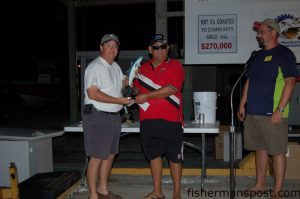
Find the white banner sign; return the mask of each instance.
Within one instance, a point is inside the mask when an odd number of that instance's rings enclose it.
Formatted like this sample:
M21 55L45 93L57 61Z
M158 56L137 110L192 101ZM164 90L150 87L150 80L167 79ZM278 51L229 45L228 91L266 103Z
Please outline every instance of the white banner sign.
M247 61L252 51L261 49L260 48L256 39L257 33L253 29L253 23L256 21L262 21L267 18L276 19L279 23L281 29L279 39L280 44L284 45L291 49L295 55L298 63L300 63L300 0L210 0L185 0L185 6L184 57L184 63L189 65L208 64L242 64Z
M237 14L226 14L222 15L198 15L198 26L199 26L198 30L199 34L198 39L198 54L207 53L233 53L237 52Z

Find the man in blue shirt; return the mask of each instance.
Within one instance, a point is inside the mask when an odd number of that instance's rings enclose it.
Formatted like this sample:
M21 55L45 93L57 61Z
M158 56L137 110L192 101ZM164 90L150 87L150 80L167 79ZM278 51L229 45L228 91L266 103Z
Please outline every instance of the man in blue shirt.
M251 191L264 191L265 187L265 178L268 167L269 157L272 156L275 183L272 198L280 198L282 195L282 190L286 167L286 158L285 154L287 149L288 135L288 124L287 120L289 108L288 103L292 94L295 84L295 78L297 74L296 67L296 59L292 51L278 43L278 37L280 30L278 23L272 19L265 19L263 22L254 22L254 30L257 31L257 39L262 49L257 54L254 60L250 63L247 75L248 78L245 84L239 108L238 115L239 120L244 122L244 148L256 152L256 184L248 190Z

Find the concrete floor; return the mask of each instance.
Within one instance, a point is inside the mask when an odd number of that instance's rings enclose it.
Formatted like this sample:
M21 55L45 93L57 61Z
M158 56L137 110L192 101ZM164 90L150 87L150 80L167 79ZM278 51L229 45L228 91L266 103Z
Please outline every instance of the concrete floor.
M145 159L139 145L138 136L133 134L122 139L120 143L120 152L114 164L114 169L123 169L126 175L112 174L109 182L110 190L128 199L140 199L148 193L152 191L152 179L150 175L144 175L149 172L149 164ZM205 178L204 185L204 189L201 193L201 180L199 175L184 175L182 181L182 199L199 198L215 199L220 198L229 198L230 186L230 176L218 176L210 175ZM53 142L54 152L54 170L80 169L82 171L85 161L82 136L79 132L72 134L65 134L64 136L55 138ZM273 179L267 176L267 183L266 192L263 197L260 195L248 197L242 197L240 193L255 183L255 176L236 176L236 198L269 198L271 189L273 186ZM293 199L300 199L300 180L286 180L284 187L286 198ZM186 159L183 164L184 169L190 169L201 168L200 162L201 158L199 153L186 148ZM81 199L88 198L88 191L86 181L82 187L79 182L72 187L72 191L65 194L63 198L74 199ZM220 160L215 160L213 156L212 147L211 139L207 139L208 143L207 168L224 169L229 168L228 162ZM164 175L163 180L163 189L166 199L172 198L172 181L170 175ZM200 138L195 137L193 138L187 138L200 143ZM132 175L132 170L138 174L140 175ZM168 167L167 161L163 167ZM126 173L126 168L129 172Z
M229 177L223 176L210 176L205 179L204 189L201 191L200 185L201 183L200 177L192 176L184 176L182 180L182 199L193 199L197 198L210 199L221 199L230 198L230 181ZM152 191L152 180L151 176L139 175L111 175L109 185L110 189L113 193L121 195L125 199L141 199L148 193ZM269 198L272 186L273 186L273 179L269 177L267 179L267 184L266 191L263 196L258 194L255 196L244 197L240 194L255 182L255 177L236 177L236 186L235 191L237 199L250 198L256 199ZM300 199L300 182L295 180L287 180L285 183L284 190L285 198L292 199ZM65 197L67 199L83 199L88 197L88 190L85 182L84 186L79 185L73 186L74 190ZM163 191L167 199L171 199L173 190L171 176L163 176Z

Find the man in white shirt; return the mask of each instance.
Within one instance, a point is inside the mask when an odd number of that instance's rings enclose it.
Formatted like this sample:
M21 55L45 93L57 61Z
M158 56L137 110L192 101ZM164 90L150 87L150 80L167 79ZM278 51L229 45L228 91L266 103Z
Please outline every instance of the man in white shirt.
M84 83L84 89L85 97L84 101L83 124L85 149L87 157L89 157L89 162L87 168L87 180L89 191L89 199L119 199L123 197L114 194L108 190L108 179L111 171L113 160L119 149L119 143L121 128L121 118L119 112L124 105L133 103L132 99L122 97L121 90L128 83L128 79L123 74L121 69L118 64L114 61L118 53L120 44L117 36L113 34L107 34L102 37L100 44L100 56L94 59L88 66L85 72Z

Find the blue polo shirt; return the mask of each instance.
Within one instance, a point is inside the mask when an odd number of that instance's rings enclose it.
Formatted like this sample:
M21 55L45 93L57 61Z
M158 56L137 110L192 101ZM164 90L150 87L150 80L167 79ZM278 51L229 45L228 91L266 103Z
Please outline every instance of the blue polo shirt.
M285 83L284 79L288 77L297 77L296 60L295 56L291 50L284 46L279 45L274 48L269 50L260 50L257 55L255 59L251 62L249 66L247 75L249 79L249 86L247 96L247 114L254 115L271 116L272 114L278 106L283 88L284 88ZM289 109L288 104L282 117L287 118Z

